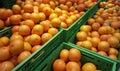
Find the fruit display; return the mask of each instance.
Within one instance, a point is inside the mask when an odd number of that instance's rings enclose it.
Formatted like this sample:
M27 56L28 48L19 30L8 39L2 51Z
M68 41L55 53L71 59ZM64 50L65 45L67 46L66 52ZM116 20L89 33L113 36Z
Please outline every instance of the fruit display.
M53 71L97 71L97 69L96 65L90 62L88 62L82 65L80 60L81 60L82 55L80 51L79 50L75 48L71 48L70 50L66 49L62 49L60 52L59 59L56 59L53 64Z
M36 1L32 0L26 0L24 1L20 0L16 0L16 4L15 4L10 8L12 9L0 8L0 29L2 29L8 26L13 25L19 25L23 24L29 26L31 30L32 29L34 25L38 24L44 21L49 20L49 24L46 24L46 26L50 26L51 25L56 28L61 28L59 27L66 28L73 24L73 22L77 20L81 15L85 13L85 9L89 8L95 4L96 4L97 0L85 0L87 1L81 0L82 1L77 0L73 1L61 0L34 0ZM28 24L29 23L31 24Z
M115 62L108 59L102 57L95 54L93 53L95 52L89 52L91 51L84 48L80 48L80 47L76 45L71 43L66 43L64 42L62 43L58 46L54 46L57 48L55 50L50 53L52 54L49 54L49 56L45 58L43 62L42 62L37 66L35 70L38 71L43 71L41 70L46 71L116 71L117 69L116 64Z
M16 0L16 3L11 6L13 7L7 8L3 8L5 7L0 8L0 62L0 71L18 71L16 70L25 71L30 71L28 70L37 71L42 71L40 70L46 71L50 70L57 71L72 71L70 70L79 71L101 71L99 70L106 71L112 71L116 70L115 66L118 64L113 61L111 59L111 61L91 53L87 50L89 49L98 53L109 57L116 60L119 58L117 58L119 51L118 51L120 44L120 29L119 31L120 25L120 9L119 5L120 6L119 2L112 0L107 1L109 2L103 2L96 0ZM81 46L87 49L81 49L83 48L80 49L76 46L73 47L71 43L64 43L68 39L67 35L73 35L74 31L71 30L77 30L77 28L73 26L80 24L77 22L79 22L84 19L83 16L86 14L88 15L91 10L94 9L94 5L98 5L100 3L99 8L100 6L100 8L92 18L89 18L86 25L82 25L79 29L80 30L76 35L76 40L75 44L79 46ZM107 64L109 68L103 67L99 67L104 63L105 67ZM60 44L63 46L68 46L66 47L61 47ZM49 64L49 57L51 61ZM47 67L49 65L48 69L43 67ZM45 63L48 62L48 65ZM70 33L72 34L67 34ZM61 48L56 48L59 47Z
M118 50L120 46L120 28L119 30L120 26L120 13L119 15L120 9L120 4L115 1L110 0L107 2L101 2L99 6L100 7L97 11L93 17L88 19L86 25L82 25L79 29L79 30L76 35L76 40L75 44L79 46L81 46L85 48L89 49L102 55L107 56L113 59L117 60L118 58L118 52L119 52Z
M0 63L3 63L6 61L8 61L12 63L12 68L18 65L19 64L37 50L49 40L60 31L60 28L67 28L73 24L77 19L85 13L85 10L96 4L97 0L88 0L84 1L84 0L81 1L77 0L73 1L61 0L26 0L24 1L20 0L16 0L16 2L11 8L11 9L4 8L0 8L0 30L1 30L7 27L12 26L11 32L12 34L9 38L5 36L1 36L0 39L1 44L0 45L0 49L1 53L0 58ZM9 70L9 67L5 67L5 69L8 68ZM2 64L0 66L1 68ZM11 68L10 69L11 71Z

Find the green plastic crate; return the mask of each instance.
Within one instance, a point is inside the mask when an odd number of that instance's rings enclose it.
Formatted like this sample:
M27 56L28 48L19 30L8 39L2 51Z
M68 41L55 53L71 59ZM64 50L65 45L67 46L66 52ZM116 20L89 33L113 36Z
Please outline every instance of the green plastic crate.
M66 43L62 43L60 46L56 46L57 49L54 50L42 63L38 66L37 67L34 71L53 71L53 70L52 66L54 61L59 58L60 51L63 49L77 48L77 49L81 51L82 55L81 62L83 64L87 62L91 62L95 64L97 67L97 69L104 71L116 71L116 63L107 59L100 56L93 54L95 53L89 52L90 51L83 48L79 48L79 47L75 45L75 46L71 44Z
M10 37L11 35L11 30L12 26L8 27L7 27L1 30L0 31L0 37L5 36Z
M76 30L75 29L72 31L76 31L74 33L74 34L69 33L69 34L66 35L68 36L69 36L69 38L67 41L68 43L72 43L72 44L75 43L75 39L77 39L75 37L77 33L79 30L80 26L85 24L87 23L87 20L83 19L81 19L85 22L80 22L82 21L78 22L82 24L77 25L79 26ZM84 17L89 17L87 19L91 18L96 12L99 8L99 4L101 1L104 1L102 0L98 2L98 4L95 4L97 5L93 7L90 11L88 15ZM97 55L110 60L113 61L115 61L117 63L117 67L116 65L117 69L120 68L120 50L119 48L118 60L114 60L110 58L99 54L95 52L93 52ZM72 35L73 36L70 36L68 35ZM89 51L92 52L94 51ZM75 26L74 28L76 28ZM107 1L108 0L106 0L106 1ZM90 14L91 13L93 14ZM75 45L76 44L74 44L74 45Z
M76 31L79 26L82 25L82 22L83 24L85 19L86 21L89 17L89 14L91 13L89 13L91 9L92 9L97 5L95 5L93 6L84 13L86 14L84 14L78 19L76 19L78 20L74 22L71 26L66 29L65 28L66 34L66 38L65 41L66 39L66 43L69 39Z
M99 1L84 13L86 14L84 14L76 21L68 28L64 30L66 30L66 37L65 41L67 42L71 37L71 35L72 37L75 32L76 34L76 31L80 28L78 27L86 23L86 20L94 15L99 8L99 3L103 1L108 1L106 0L97 0Z
M33 71L37 68L35 67L38 67L39 64L42 63L43 60L46 59L46 58L51 52L52 51L57 48L54 46L57 46L61 44L64 40L63 41L64 37L65 36L63 36L65 32L63 29L59 29L61 30L47 42L43 45L41 46L43 47L41 47L30 56L18 65L11 71Z
M51 52L52 51L57 48L54 46L57 46L61 44L64 40L64 36L62 36L66 33L65 32L63 29L59 29L60 31L47 42L43 45L41 46L43 47L41 47L30 56L22 62L15 67L12 71L34 71L34 68L35 70L37 66L48 56ZM2 30L0 30L0 36L6 36L10 37L11 35L11 28L13 27L8 27Z

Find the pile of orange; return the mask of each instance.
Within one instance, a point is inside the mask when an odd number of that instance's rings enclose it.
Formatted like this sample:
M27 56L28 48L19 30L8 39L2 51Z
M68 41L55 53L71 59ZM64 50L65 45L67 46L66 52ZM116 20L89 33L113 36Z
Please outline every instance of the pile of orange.
M113 59L119 59L117 58L118 54L118 49L120 46L120 28L119 30L120 26L120 5L119 3L115 4L112 4L117 2L112 0L107 1L109 2L101 2L100 4L100 8L92 18L89 18L86 25L82 25L80 28L80 30L76 35L76 45L81 46L85 48L89 49L98 53L109 57Z
M78 49L74 48L69 49L71 50L66 49L62 49L60 52L59 59L56 59L53 64L53 71L97 71L97 69L96 65L90 62L88 62L82 65L80 60L81 60L82 53L81 55L81 53Z
M11 70L17 65L27 58L34 52L38 49L55 35L60 31L58 29L62 27L62 28L66 28L72 25L80 16L84 14L86 8L90 8L92 6L97 2L95 1L89 0L83 1L85 0L69 0L71 1L65 0L16 0L16 4L13 5L11 9L1 8L0 9L0 30L2 30L2 29L12 25L13 26L12 31L11 29L12 34L10 38L3 36L4 37L0 37L0 50L1 54L0 55L0 71L9 71Z

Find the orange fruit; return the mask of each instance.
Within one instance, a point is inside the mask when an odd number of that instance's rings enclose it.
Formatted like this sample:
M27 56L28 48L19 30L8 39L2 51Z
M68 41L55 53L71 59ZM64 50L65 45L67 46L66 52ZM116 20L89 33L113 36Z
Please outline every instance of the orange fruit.
M31 51L32 53L39 49L41 46L42 45L36 45L32 47Z
M55 13L51 13L49 17L49 20L53 20L51 19L56 18L59 16Z
M63 59L66 63L69 59L69 50L66 49L62 49L60 53L60 57L59 55L60 59Z
M34 8L33 12L35 13L39 13L39 7L37 6L33 6L33 10Z
M76 19L78 18L74 15L71 15L70 18L74 21L78 20Z
M41 44L41 37L40 36L36 34L31 34L33 35L30 35L29 39L28 37L29 41L28 41L32 46Z
M98 50L108 52L110 47L110 44L106 41L100 41L98 44Z
M6 26L5 25L4 21L0 19L0 29L2 29Z
M58 18L53 18L51 21L52 26L56 28L60 28L61 20Z
M12 25L18 25L22 19L22 16L20 15L14 15L10 16L10 21Z
M32 54L28 51L24 51L21 53L20 54L17 59L17 62L20 63L30 56Z
M82 42L82 47L89 49L91 49L92 45L92 43L88 40L86 40Z
M48 33L44 33L44 35L43 33L41 37L42 43L43 44L45 43L52 38L52 34Z
M75 10L75 9L72 5L69 9L70 12L74 12Z
M69 9L67 5L62 5L61 3L60 8L63 10L69 11L67 10Z
M5 47L6 46L9 44L10 40L7 36L4 36L0 38L0 39L3 43Z
M44 6L42 12L47 16L48 16L52 13L52 9L51 8L46 6L45 8Z
M4 46L0 48L0 53L1 51L0 56L0 61L4 61L9 59L11 57L11 53L9 51L9 46Z
M13 15L13 13L12 9L8 9L6 10L7 12L7 17L9 17Z
M17 39L10 42L10 53L12 53L12 55L19 55L23 50L24 52L24 44L23 40L18 39L20 40Z
M25 4L23 7L24 12L27 13L32 13L34 9L33 10L33 5L31 4Z
M85 63L82 67L82 71L96 71L96 67L93 63L87 62L89 63Z
M17 40L23 40L23 36L22 35L13 33L10 38L10 41Z
M39 13L40 21L44 21L46 19L46 15L42 12Z
M65 28L67 28L67 24L65 22L61 22L61 23L60 27Z
M49 20L45 20L45 21L40 22L40 25L42 25L44 29L44 32L47 32L50 27L51 22Z
M77 10L80 12L85 10L86 6L85 4L79 4Z
M49 4L52 9L56 8L54 7L56 6L54 1L50 1Z
M74 22L72 18L67 18L66 21L67 26L71 26L73 23Z
M79 31L76 35L76 39L80 41L83 41L87 39L87 33L86 33L82 31L80 33Z
M31 32L33 34L42 35L44 31L44 29L42 25L41 25L38 24L34 26Z
M20 35L25 36L30 35L30 33L31 31L29 26L27 25L20 25L19 30L18 31Z
M69 51L69 60L72 61L80 61L81 57L81 53L78 49L74 48L71 48Z
M41 16L39 16L39 13L35 13L35 12L31 14L30 19L34 21L35 25L36 24L40 21Z
M31 14L29 13L23 13L22 16L24 20L29 19L31 18Z
M56 71L65 71L66 65L64 61L65 60L59 59L58 59L54 61L53 66L53 70Z
M21 12L21 7L18 5L16 4L12 6L12 10L14 14L20 14Z
M16 66L10 61L5 61L1 63L0 67L0 71L10 71Z
M59 17L62 13L62 10L59 8L55 8L54 10L54 14L55 12Z
M23 25L27 25L31 28L29 29L33 29L33 28L35 24L33 20L28 19L24 21L23 24Z
M24 51L31 51L32 47L30 44L31 43L25 42L24 43Z
M7 12L5 8L0 8L0 19L4 20L7 19Z
M66 65L66 71L72 71L72 70L76 71L80 71L80 66L77 62L71 61L69 61Z
M66 0L59 0L60 5L61 4L65 4L66 2Z
M66 4L69 8L70 7L72 6L72 2L71 1L67 1Z
M58 29L53 27L54 28L49 28L48 33L52 34L52 36L53 36L59 32Z
M87 22L90 26L91 25L95 22L95 19L91 18L89 18Z

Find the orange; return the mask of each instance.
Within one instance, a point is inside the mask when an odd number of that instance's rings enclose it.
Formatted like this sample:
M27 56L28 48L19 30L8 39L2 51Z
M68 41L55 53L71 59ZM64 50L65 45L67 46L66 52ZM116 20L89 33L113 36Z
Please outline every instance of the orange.
M1 63L0 67L0 71L10 71L16 66L10 61L5 61Z
M66 2L66 0L59 0L60 5L61 4L65 4Z
M42 45L36 45L32 47L31 51L32 53L39 49L41 46Z
M67 24L65 22L61 22L61 23L60 27L65 28L67 28Z
M40 21L40 25L42 25L44 29L44 32L47 32L50 27L50 23L52 23L48 20L46 20L41 22Z
M30 44L31 43L25 42L24 43L24 51L31 51L32 47Z
M54 11L59 17L62 13L62 10L59 8L55 8Z
M31 15L30 13L24 13L22 14L23 20L30 19Z
M23 7L24 12L27 13L32 13L34 9L33 10L33 5L31 4L25 4Z
M27 39L30 41L28 41L32 46L41 44L41 37L40 36L36 34L31 34L33 35L29 35L31 36Z
M89 18L87 22L90 26L91 25L95 22L95 19L91 18Z
M96 67L93 63L87 62L89 63L85 63L82 67L82 71L96 71Z
M74 12L75 10L75 9L72 5L69 9L70 12Z
M58 18L53 18L51 21L52 26L56 28L60 28L61 20Z
M53 20L51 19L56 18L59 16L55 13L51 13L49 17L49 20Z
M0 29L3 29L5 25L4 21L0 19Z
M37 6L33 6L33 10L34 8L33 12L38 13L39 13L39 7Z
M54 28L49 28L48 33L52 34L52 36L53 36L58 33L58 29L53 27Z
M78 20L77 19L77 18L74 14L69 17L74 21Z
M40 21L44 21L46 19L46 15L42 12L39 13Z
M41 37L42 41L42 44L46 43L46 42L52 38L52 34L48 33L44 33L44 35L43 33Z
M16 4L12 6L12 10L14 14L20 14L21 10L21 7L18 5Z
M20 35L25 36L30 35L30 33L31 31L29 26L27 25L20 25L19 30L18 31Z
M56 6L54 1L50 1L49 3L51 8L54 9L55 7Z
M33 34L42 35L44 31L44 29L42 25L41 25L38 24L34 26L31 33Z
M25 20L23 23L24 25L28 25L30 28L31 30L33 28L35 24L33 20L27 19L29 20Z
M74 22L73 19L69 18L67 18L66 21L67 26L71 26L73 23Z
M40 18L39 13L32 13L30 18L32 19L30 20L33 20L35 24L39 22L40 20Z
M13 15L11 16L10 17L10 21L12 25L18 25L21 20L22 20L22 16L20 15Z
M64 10L68 11L68 6L66 5L62 5L61 3L60 7L63 11Z
M52 9L51 8L46 6L46 7L43 8L42 12L47 16L48 16L52 13Z
M20 54L17 59L17 62L20 63L30 56L32 54L28 51L24 51L21 53Z
M0 38L0 39L3 43L5 47L6 46L9 44L10 40L7 36L4 36Z
M66 4L69 8L70 7L72 6L72 2L71 1L67 1Z
M11 40L9 48L11 49L9 49L11 54L14 55L19 55L23 50L24 52L24 41L19 39L20 40L16 39L12 41Z

